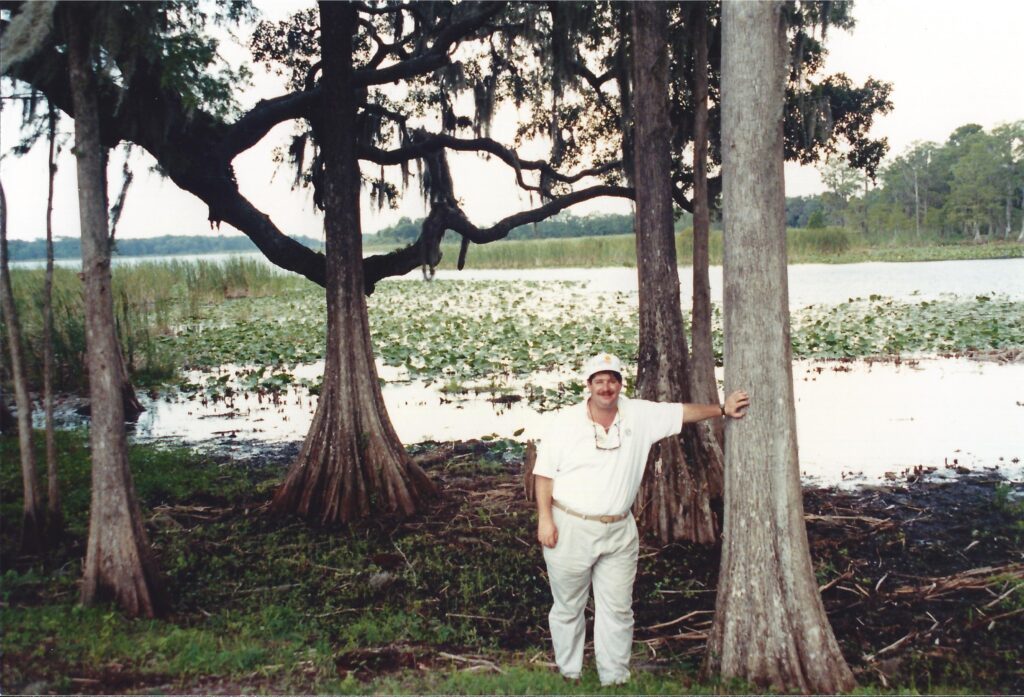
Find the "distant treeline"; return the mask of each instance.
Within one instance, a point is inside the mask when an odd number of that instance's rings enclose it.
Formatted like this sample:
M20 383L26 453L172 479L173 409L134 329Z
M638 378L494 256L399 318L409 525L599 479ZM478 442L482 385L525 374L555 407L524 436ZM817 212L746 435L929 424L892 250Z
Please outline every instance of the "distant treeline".
M115 240L114 254L125 257L182 255L214 253L243 253L259 251L248 237L238 235L228 236L200 236L166 235L152 238L128 238ZM45 239L39 239L31 241L8 240L10 260L17 261L42 260L46 258ZM54 239L54 257L58 259L80 258L80 242L78 238L63 237ZM322 247L320 240L301 236L294 239L311 249L318 250Z
M987 132L978 124L967 124L954 130L944 143L917 142L881 167L876 181L866 180L863 174L850 168L842 161L827 163L819 169L828 191L818 196L786 199L787 224L791 227L825 228L835 226L858 232L866 241L935 239L945 241L993 239L1024 239L1024 124L1023 120L1000 125Z
M507 239L530 239L563 238L625 234L633 234L633 216L629 214L592 214L584 216L577 216L570 213L561 213L539 223L513 228ZM413 221L407 217L402 217L397 224L381 229L376 235L368 235L365 240L386 243L408 243L414 241L419 234L423 221L422 217ZM690 218L688 213L679 221L688 226Z

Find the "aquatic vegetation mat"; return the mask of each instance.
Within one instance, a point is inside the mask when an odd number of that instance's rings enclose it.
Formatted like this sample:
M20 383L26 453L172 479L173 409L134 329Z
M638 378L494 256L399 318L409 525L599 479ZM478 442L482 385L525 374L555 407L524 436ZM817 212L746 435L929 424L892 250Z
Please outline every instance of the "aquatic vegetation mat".
M455 394L471 385L514 379L517 393L538 409L554 408L577 400L574 372L587 356L607 349L630 360L637 355L637 294L595 291L579 282L437 281L391 281L381 283L369 302L374 349L390 380L423 380ZM904 357L1024 348L1024 302L993 294L903 302L879 296L854 298L837 305L813 305L792 313L793 358ZM271 297L243 298L210 306L203 317L187 321L161 340L164 349L181 357L178 365L209 371L226 364L241 366L242 389L272 393L281 391L293 383L317 392L317 379L293 379L294 366L322 361L325 341L325 306L320 290L295 290ZM226 378L218 377L185 388L217 397L227 387ZM714 348L721 363L721 307L713 307Z

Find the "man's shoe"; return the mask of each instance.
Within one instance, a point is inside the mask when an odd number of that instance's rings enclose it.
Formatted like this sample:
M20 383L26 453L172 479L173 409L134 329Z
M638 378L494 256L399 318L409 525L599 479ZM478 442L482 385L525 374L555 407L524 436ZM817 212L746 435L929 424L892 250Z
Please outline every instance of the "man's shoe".
M621 676L607 680L601 680L601 686L606 687L622 685L629 683L630 677L628 673L627 675Z
M566 673L560 671L560 675L568 682L578 682L582 679L579 673Z

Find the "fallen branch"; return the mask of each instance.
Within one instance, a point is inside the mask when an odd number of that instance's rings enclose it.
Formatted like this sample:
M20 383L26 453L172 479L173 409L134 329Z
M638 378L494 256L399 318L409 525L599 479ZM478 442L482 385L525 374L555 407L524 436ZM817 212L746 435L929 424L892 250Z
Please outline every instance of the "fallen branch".
M1011 586L1009 589L984 606L985 610L986 609L990 608L998 603L1004 599L1009 595L1022 587L1021 584L1016 584Z
M830 515L804 514L805 521L812 521L821 522L829 524L840 524L847 521L854 521L867 523L872 526L875 527L893 523L891 519L883 519L870 516L854 515L847 516L843 515Z
M496 622L504 624L509 624L510 620L504 618L500 618L469 614L447 613L447 617L454 617L468 619L475 619Z
M696 631L689 632L666 636L653 638L640 642L652 647L657 646L668 641L706 641L708 636L706 632Z
M714 610L696 610L673 620L649 626L642 629L639 631L651 631L664 628L678 624L687 620L697 615L704 614L713 614Z
M971 624L969 628L974 629L981 625L986 624L990 627L996 622L1019 614L1024 613L1024 608L1019 608L1014 610L990 617L984 617Z
M1005 582L1007 578L1015 580L1024 580L1024 565L1015 563L996 567L988 566L974 569L945 577L928 578L924 577L920 578L926 585L908 585L899 587L890 592L892 596L916 596L926 600L934 599L956 591L969 590L988 590L995 584Z
M911 632L903 637L873 654L867 655L864 657L866 662L873 662L877 657L889 652L895 650L911 639L917 636L917 632Z
M472 665L471 669L488 669L493 670L501 674L505 672L496 664L492 661L478 657L466 656L461 656L444 652L439 652L438 656L460 663L467 663Z
M852 577L853 573L852 571L848 571L844 573L825 584L819 586L819 593L822 593L835 585L841 581L848 579Z

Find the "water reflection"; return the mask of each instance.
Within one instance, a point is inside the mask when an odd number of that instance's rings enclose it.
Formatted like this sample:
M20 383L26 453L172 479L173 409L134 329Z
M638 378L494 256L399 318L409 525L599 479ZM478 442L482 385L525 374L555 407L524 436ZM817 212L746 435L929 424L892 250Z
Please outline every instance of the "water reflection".
M1024 478L1024 363L1004 364L949 358L893 362L799 361L793 366L801 468L804 479L817 484L859 484L882 481L917 466L936 467L940 476L948 467L997 468L1008 478ZM506 378L480 385L463 385L464 393L441 392L442 384L409 380L403 369L382 368L386 382L383 393L394 426L404 443L469 439L489 435L522 440L540 437L546 417L522 397L528 389L523 381ZM236 392L228 398L203 402L185 395L149 401L133 432L138 440L177 438L206 444L253 439L267 443L302 440L309 426L317 400L303 387L291 386L276 395ZM548 388L573 379L571 375L552 373L531 378L530 383ZM299 367L296 378L315 378L322 369L322 365ZM773 395L759 395L754 386L749 390L756 403L772 404ZM230 366L221 374L231 376Z

